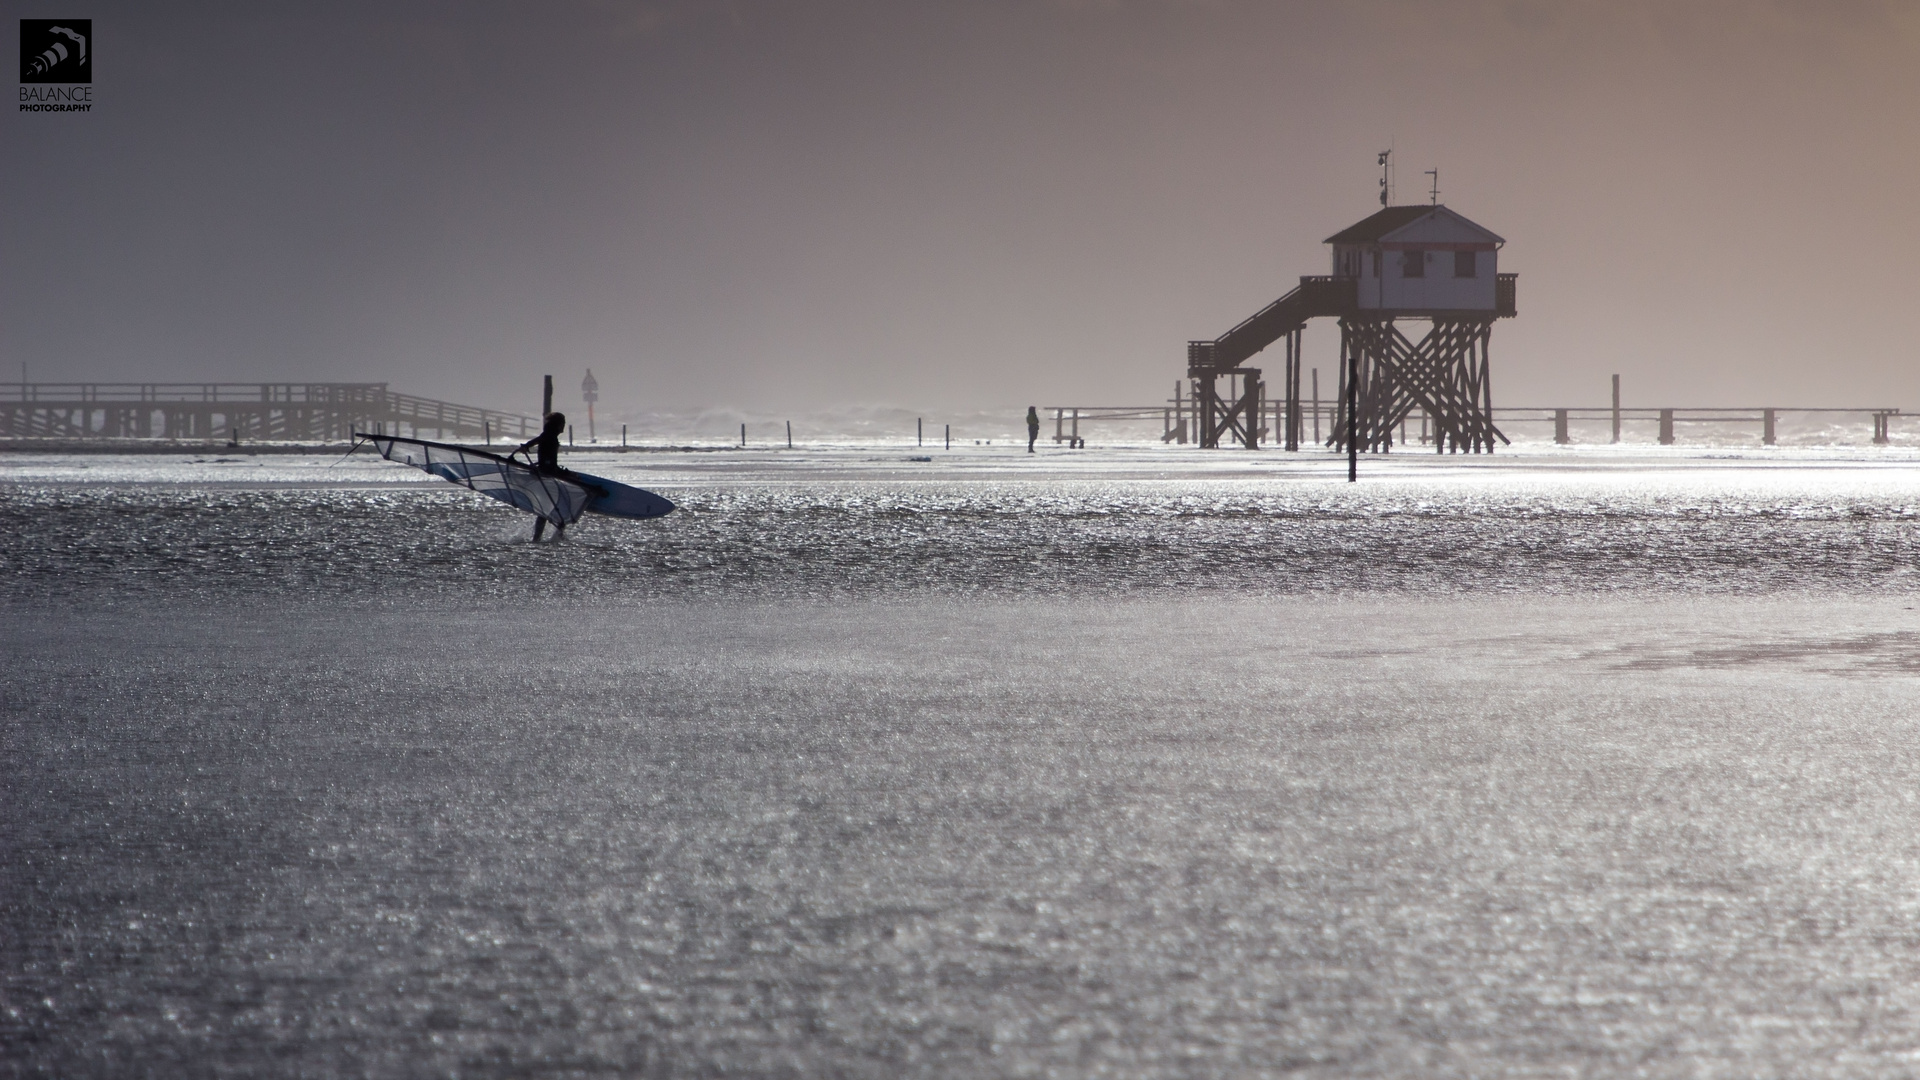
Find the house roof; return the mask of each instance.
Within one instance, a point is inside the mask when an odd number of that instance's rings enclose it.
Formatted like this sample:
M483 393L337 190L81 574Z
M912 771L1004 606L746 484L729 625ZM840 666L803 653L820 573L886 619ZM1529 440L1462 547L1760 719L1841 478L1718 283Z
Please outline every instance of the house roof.
M1383 208L1365 219L1327 238L1323 243L1334 244L1363 244L1379 242L1412 225L1436 218L1435 224L1445 223L1480 234L1489 242L1504 243L1504 239L1444 206L1428 205L1409 205Z

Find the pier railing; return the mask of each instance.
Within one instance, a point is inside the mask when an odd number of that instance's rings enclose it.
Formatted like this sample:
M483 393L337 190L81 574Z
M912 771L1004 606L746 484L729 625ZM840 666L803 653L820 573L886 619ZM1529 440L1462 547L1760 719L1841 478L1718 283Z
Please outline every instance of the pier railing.
M1890 444L1893 421L1909 415L1894 407L1693 407L1650 408L1502 406L1490 411L1501 424L1552 423L1557 444L1573 443L1572 423L1608 421L1612 442L1623 442L1623 428L1627 422L1656 422L1659 445L1674 445L1678 425L1709 423L1751 424L1759 428L1763 445L1775 445L1778 425L1782 417L1804 415L1859 416L1870 420L1874 445ZM1163 443L1185 443L1195 436L1195 401L1177 397L1152 406L1046 406L1054 421L1053 442L1076 446L1085 444L1079 425L1161 421ZM1302 430L1315 442L1331 436L1339 415L1337 401L1301 401ZM1285 402L1275 400L1259 402L1262 439L1285 428ZM1412 446L1429 441L1421 432L1424 418L1416 410L1401 426L1397 443Z
M385 383L14 383L0 383L0 437L85 439L120 438L245 439L299 441L340 441L351 437L351 431L371 429L449 439L527 438L539 430L539 420L525 415L392 392Z

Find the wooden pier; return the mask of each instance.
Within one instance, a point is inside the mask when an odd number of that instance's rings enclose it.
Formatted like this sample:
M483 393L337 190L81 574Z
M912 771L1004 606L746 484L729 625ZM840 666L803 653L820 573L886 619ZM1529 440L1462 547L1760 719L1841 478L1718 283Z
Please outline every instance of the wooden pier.
M1551 422L1554 426L1554 443L1562 445L1573 444L1572 425L1575 421L1609 422L1611 430L1610 442L1621 443L1624 424L1629 421L1657 423L1657 442L1661 445L1675 444L1677 424L1730 423L1758 426L1763 445L1777 445L1778 420L1784 415L1823 414L1865 416L1871 420L1873 445L1889 445L1892 421L1903 415L1900 409L1888 407L1717 407L1623 408L1617 405L1611 407L1581 408L1504 407L1500 410L1508 423Z
M0 383L0 437L43 439L145 439L316 442L346 442L357 429L449 440L526 439L541 430L538 418L393 392L383 383Z
M1503 424L1551 423L1556 445L1574 443L1572 424L1579 422L1610 424L1610 438L1595 441L1623 442L1623 427L1629 422L1657 425L1657 444L1674 445L1679 426L1706 423L1750 424L1759 429L1763 445L1776 445L1779 422L1783 417L1805 415L1858 416L1870 421L1873 445L1889 445L1893 421L1907 415L1893 407L1682 407L1662 408L1502 406L1488 410L1488 415ZM1184 444L1196 440L1204 415L1202 401L1176 382L1173 397L1155 406L1044 406L1055 422L1052 442L1084 447L1081 425L1161 422L1160 442ZM1312 441L1336 450L1343 446L1336 426L1342 415L1335 400L1320 401L1316 392L1314 398L1299 402L1295 412L1284 399L1260 401L1251 429L1251 447L1280 442L1272 433L1289 431L1309 434ZM1383 452L1395 445L1434 445L1443 452L1446 445L1434 443L1435 426L1427 415L1417 410L1401 419L1396 438L1384 441Z

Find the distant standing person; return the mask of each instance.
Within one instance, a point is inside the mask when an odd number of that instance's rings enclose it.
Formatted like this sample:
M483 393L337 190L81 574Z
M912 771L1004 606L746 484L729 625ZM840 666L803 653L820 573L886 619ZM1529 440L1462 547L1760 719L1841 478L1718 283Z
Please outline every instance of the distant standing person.
M1035 453L1035 445L1040 429L1040 420L1036 407L1030 405L1027 413L1026 420L1029 436L1029 453Z

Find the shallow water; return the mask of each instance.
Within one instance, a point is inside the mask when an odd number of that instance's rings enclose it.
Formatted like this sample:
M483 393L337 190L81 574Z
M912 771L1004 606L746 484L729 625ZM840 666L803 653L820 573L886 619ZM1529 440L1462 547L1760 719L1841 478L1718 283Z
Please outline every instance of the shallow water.
M1920 1026L1920 756L1914 752L1919 660L1905 470L1815 462L1778 470L1708 463L1397 473L1352 490L1313 473L1153 476L1149 468L903 477L892 463L823 477L749 462L707 462L646 477L690 509L655 526L597 522L536 550L511 515L444 485L268 479L26 477L4 492L7 668L0 689L0 1055L13 1072L55 1075L768 1075L1881 1076L1914 1072Z
M530 548L526 515L403 466L355 461L347 471L278 460L104 462L85 472L55 463L19 467L0 504L0 578L8 597L28 602L143 593L216 604L257 595L349 602L541 595L605 601L683 596L1105 595L1206 590L1271 594L1386 590L1429 594L1828 590L1909 592L1920 582L1920 466L1903 462L1779 461L1508 457L1495 464L1413 456L1369 463L1366 483L1346 485L1339 461L1320 455L1220 456L1168 452L1028 465L1023 454L957 454L926 465L868 455L684 455L637 465L610 455L590 467L667 493L682 511L649 524L585 518L562 545Z

